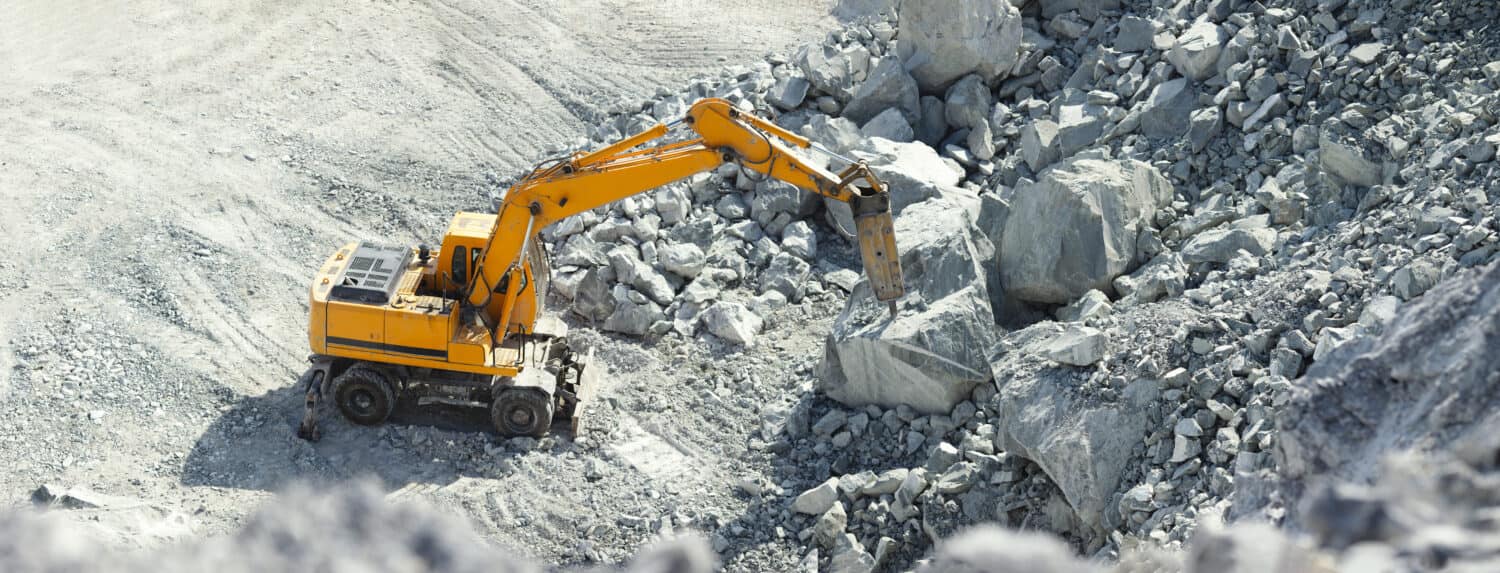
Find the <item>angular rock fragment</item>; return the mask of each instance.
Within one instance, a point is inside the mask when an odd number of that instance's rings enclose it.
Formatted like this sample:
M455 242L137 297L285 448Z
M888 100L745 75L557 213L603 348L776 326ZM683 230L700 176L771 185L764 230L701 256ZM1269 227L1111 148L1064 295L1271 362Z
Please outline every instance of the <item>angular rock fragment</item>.
M888 56L881 59L864 82L856 90L853 97L843 111L842 116L860 124L864 124L883 112L892 109L897 110L909 126L920 121L921 113L919 91L916 83L904 69L900 60L892 56Z
M1109 161L1094 159L1072 159L1046 170L1035 184L1017 189L998 253L1002 282L1007 293L1025 301L1060 304L1068 302L1090 290L1112 291L1112 281L1135 265L1137 234L1149 227L1155 210L1168 204L1173 196L1172 186L1153 166L1133 160Z
M926 414L945 412L968 397L974 386L990 379L989 364L983 358L994 341L995 330L976 238L983 239L963 209L939 198L908 207L895 220L895 234L899 238L907 295L898 304L898 316L890 317L885 304L877 303L864 279L855 288L828 337L819 385L831 398L850 405L908 406Z
M922 0L904 4L899 11L900 40L897 44L897 52L922 89L928 92L938 92L966 74L977 73L988 82L1004 79L1017 61L1022 40L1021 17L1019 11L1007 0Z
M1165 82L1155 87L1142 105L1141 132L1149 137L1160 138L1178 138L1190 130L1192 114L1197 106L1196 94L1187 80L1180 78Z
M1094 328L1079 326L1070 326L1054 337L1041 347L1042 355L1049 359L1062 364L1081 367L1093 365L1103 358L1106 350L1107 338L1104 332Z
M1225 40L1224 34L1217 25L1209 21L1201 20L1191 26L1180 35L1172 49L1168 53L1168 58L1182 76L1197 81L1205 79L1215 72L1215 67Z
M1181 256L1184 262L1191 264L1208 262L1225 263L1237 256L1240 251L1245 251L1254 256L1261 256L1270 252L1276 241L1276 231L1268 228L1248 229L1237 228L1205 231L1194 236L1182 247Z

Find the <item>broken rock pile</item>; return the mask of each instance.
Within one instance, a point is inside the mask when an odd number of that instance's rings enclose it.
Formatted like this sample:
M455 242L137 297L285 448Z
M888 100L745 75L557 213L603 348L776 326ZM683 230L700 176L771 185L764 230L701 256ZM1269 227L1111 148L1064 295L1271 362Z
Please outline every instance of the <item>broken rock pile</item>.
M724 97L853 159L868 161L890 185L908 290L893 318L869 296L846 238L852 222L843 206L728 168L614 205L549 231L560 292L576 316L607 329L639 336L707 336L749 346L784 306L844 304L817 370L819 388L797 407L808 423L769 425L757 439L790 458L782 487L793 493L816 490L818 502L777 517L831 564L908 563L964 524L991 522L1063 532L1079 550L1110 557L1138 544L1183 548L1199 529L1200 515L1286 519L1299 491L1281 490L1281 477L1309 470L1292 462L1309 455L1317 467L1378 458L1321 440L1316 432L1359 432L1304 405L1301 389L1332 375L1344 347L1365 348L1402 308L1444 291L1445 279L1500 260L1500 95L1500 40L1476 31L1500 27L1500 15L1485 1L1294 0L1185 2L912 0L839 3L850 23L817 44L619 109L592 134L597 144L669 119L695 97ZM816 157L838 169L841 158Z

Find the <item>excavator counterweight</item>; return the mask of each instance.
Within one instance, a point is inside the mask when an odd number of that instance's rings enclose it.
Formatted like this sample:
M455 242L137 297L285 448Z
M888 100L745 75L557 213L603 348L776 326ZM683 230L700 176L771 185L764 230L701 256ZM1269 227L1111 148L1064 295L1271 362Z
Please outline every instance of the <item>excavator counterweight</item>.
M364 242L347 244L324 261L310 290L309 340L312 365L304 376L307 410L299 435L310 440L317 437L316 410L320 400L329 394L345 418L362 425L384 422L401 396L414 392L423 400L488 407L496 430L507 435L541 435L557 420L571 420L575 432L602 368L567 343L565 323L543 312L551 274L539 231L562 219L735 162L744 169L849 205L866 274L875 297L890 304L893 315L904 290L887 189L864 163L849 161L837 174L797 156L793 149L823 150L807 139L739 109L723 99L698 100L681 121L659 125L608 146L543 162L505 192L494 214L459 212L438 247L393 247ZM680 124L694 133L686 140L641 148L669 135Z

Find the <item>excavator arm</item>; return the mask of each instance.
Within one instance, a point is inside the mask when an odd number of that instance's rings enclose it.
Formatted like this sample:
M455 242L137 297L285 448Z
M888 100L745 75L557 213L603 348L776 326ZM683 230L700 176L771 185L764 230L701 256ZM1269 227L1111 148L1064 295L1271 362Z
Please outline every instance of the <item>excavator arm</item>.
M894 313L896 300L904 291L887 190L863 162L856 162L836 174L805 161L792 152L792 147L821 149L807 139L740 110L721 98L696 101L682 121L698 135L694 139L642 149L635 148L666 136L674 126L662 124L596 151L574 155L540 165L506 192L500 204L496 223L465 299L470 308L482 309L500 328L499 337L516 329L509 322L519 289L504 288L523 264L522 256L541 229L564 218L735 162L747 169L851 206L864 267L877 299L889 302Z

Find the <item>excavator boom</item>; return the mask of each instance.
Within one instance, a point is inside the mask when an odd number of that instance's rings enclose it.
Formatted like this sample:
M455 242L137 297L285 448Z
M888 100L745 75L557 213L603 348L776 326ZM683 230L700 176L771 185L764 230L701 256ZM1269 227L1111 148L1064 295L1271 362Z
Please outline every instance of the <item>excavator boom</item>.
M499 325L512 325L509 302L494 299L492 290L520 265L524 244L543 228L558 220L716 168L727 162L849 205L856 221L856 234L867 277L878 300L893 302L905 293L886 189L864 163L852 163L836 174L800 158L789 145L808 149L812 142L762 119L740 111L726 100L709 98L695 102L682 121L699 136L695 139L639 150L632 149L666 136L670 131L668 124L659 124L639 134L590 153L582 153L537 169L510 189L501 202L499 217L480 265L481 277L469 290L468 304L486 307Z

